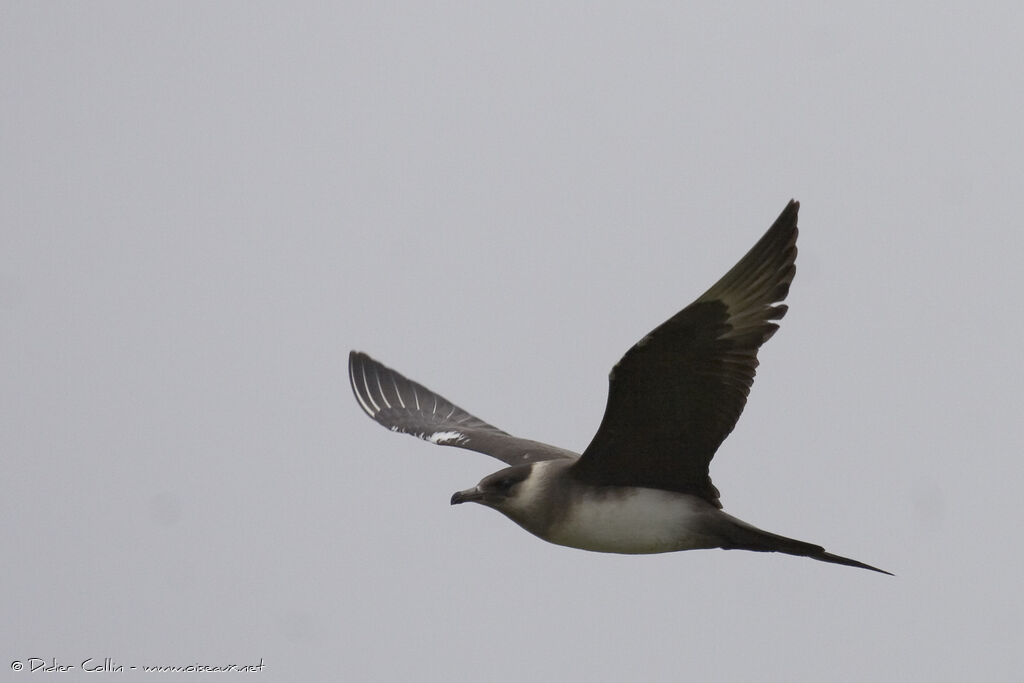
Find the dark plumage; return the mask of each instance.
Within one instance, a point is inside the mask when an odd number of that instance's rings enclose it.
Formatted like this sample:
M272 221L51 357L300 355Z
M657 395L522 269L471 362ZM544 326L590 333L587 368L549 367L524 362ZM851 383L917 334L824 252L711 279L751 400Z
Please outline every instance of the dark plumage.
M482 480L475 488L453 494L451 503L474 502L495 508L531 532L554 543L604 552L647 553L712 547L779 552L888 573L864 563L825 552L821 546L766 532L721 511L719 493L709 478L709 463L740 417L755 376L758 349L774 334L787 309L783 303L795 273L798 203L792 200L767 232L741 260L699 298L637 342L611 370L606 411L597 431L583 455L538 442L517 438L471 415L446 399L359 352L351 352L349 362L350 383L361 409L383 426L439 444L456 446L488 454L511 466Z

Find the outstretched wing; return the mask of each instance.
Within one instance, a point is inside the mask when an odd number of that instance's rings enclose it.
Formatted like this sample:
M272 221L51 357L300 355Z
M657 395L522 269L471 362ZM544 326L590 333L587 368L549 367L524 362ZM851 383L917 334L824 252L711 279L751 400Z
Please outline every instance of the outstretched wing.
M578 455L570 451L539 442L515 437L479 419L437 394L376 361L364 353L351 351L349 357L349 375L352 388L358 403L365 413L377 422L393 431L409 434L438 445L455 446L487 454L511 465L554 459L575 459Z
M758 348L775 332L788 307L782 304L795 273L798 203L792 200L767 232L733 268L697 300L651 332L628 351L610 373L609 395L603 420L592 441L572 469L574 476L591 483L650 487L695 494L720 507L718 491L711 482L707 469L715 451L734 427L744 407L756 372Z

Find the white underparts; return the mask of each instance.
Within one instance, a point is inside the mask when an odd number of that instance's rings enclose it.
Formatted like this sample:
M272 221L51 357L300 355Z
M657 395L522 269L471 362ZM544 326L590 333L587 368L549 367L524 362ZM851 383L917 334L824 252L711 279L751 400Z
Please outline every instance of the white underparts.
M578 482L567 490L561 478L566 476L564 461L544 461L533 464L530 476L518 485L515 495L498 508L526 529L553 543L594 551L631 554L656 553L718 546L715 532L721 511L700 498L676 492L639 487L589 486ZM559 500L546 500L550 496L556 496ZM539 517L553 515L549 520Z
M667 552L717 546L711 522L714 516L721 513L705 501L693 496L658 489L624 487L603 495L589 496L575 500L564 519L552 527L549 534L551 542L592 551L635 554Z

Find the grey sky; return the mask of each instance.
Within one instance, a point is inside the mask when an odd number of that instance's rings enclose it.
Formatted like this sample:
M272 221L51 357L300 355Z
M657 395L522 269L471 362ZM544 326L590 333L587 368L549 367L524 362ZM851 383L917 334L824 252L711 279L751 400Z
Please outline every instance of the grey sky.
M5 556L0 669L32 656L77 666L88 656L128 665L265 664L271 680L843 680L1016 681L1024 664L1022 561L1020 362L1024 190L1024 12L1013 2L966 8L928 3L717 5L570 3L323 5L4 2L0 15L0 446L6 468L0 530ZM897 573L896 578L790 557L714 550L631 558L548 546L485 508L448 506L449 495L501 466L488 457L389 434L360 413L346 382L346 352L357 347L509 432L582 450L603 414L608 369L633 342L702 292L749 248L792 196L802 201L799 266L782 329L767 346L747 410L711 466L727 512Z

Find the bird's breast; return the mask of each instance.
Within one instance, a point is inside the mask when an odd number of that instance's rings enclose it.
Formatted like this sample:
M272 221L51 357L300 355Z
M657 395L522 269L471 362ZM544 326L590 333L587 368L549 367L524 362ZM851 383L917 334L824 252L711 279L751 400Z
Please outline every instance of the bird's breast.
M592 551L631 554L657 553L691 549L716 547L718 543L713 531L715 517L721 514L718 509L701 499L691 495L655 489L630 487L585 487L572 493L560 516L549 528L544 537L553 543Z

